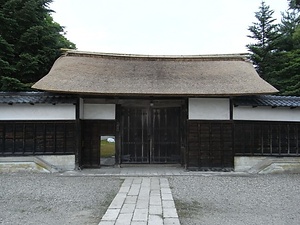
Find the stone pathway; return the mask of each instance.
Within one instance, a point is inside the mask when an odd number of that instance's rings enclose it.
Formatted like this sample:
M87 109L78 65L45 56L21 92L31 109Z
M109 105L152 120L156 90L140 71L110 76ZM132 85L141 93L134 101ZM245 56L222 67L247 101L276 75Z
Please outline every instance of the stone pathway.
M104 177L113 177L111 176L118 177L150 177L185 176L236 176L247 175L247 173L241 172L219 172L205 171L207 172L201 171L187 171L179 165L171 166L151 165L147 166L143 165L136 165L132 166L112 167L102 167L98 169L85 169L77 171L74 170L70 171L66 171L58 174L61 176L81 176Z
M139 176L143 177L156 176L166 176L183 175L187 175L190 173L186 171L185 171L183 167L179 166L162 166L158 165L154 166L153 165L149 166L145 166L137 165L136 166L132 166L112 167L102 167L98 169L84 169L80 171L67 171L60 174L62 176L115 176L134 177Z
M169 184L167 178L155 177L127 177L124 181L118 193L113 200L99 224L100 225L180 225L180 224Z

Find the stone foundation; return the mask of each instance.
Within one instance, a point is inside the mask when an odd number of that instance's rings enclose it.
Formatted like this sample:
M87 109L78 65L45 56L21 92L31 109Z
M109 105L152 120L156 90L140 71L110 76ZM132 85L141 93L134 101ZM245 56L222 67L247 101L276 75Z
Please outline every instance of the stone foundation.
M75 155L66 155L56 156L50 155L48 156L33 156L11 157L0 157L0 172L15 172L22 171L43 172L58 172L70 170L74 170L75 168Z
M235 157L234 159L234 163L235 171L238 172L244 172L262 174L288 173L300 173L300 157Z

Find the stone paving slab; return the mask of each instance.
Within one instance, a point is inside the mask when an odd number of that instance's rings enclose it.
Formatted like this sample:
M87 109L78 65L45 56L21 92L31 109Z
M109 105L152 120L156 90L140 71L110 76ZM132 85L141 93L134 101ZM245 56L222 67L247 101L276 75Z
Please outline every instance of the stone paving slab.
M113 200L100 222L99 225L171 225L180 225L178 215L175 206L167 178L157 177L127 177L124 181L118 193Z
M186 171L183 167L179 166L164 166L156 165L155 167L143 166L136 165L135 167L103 167L96 169L88 169L68 171L63 172L58 174L61 176L84 176L105 177L109 176L109 177L113 176L122 177L150 177L173 176L250 176L250 174L243 172L214 172L192 171ZM164 185L164 183L161 184Z

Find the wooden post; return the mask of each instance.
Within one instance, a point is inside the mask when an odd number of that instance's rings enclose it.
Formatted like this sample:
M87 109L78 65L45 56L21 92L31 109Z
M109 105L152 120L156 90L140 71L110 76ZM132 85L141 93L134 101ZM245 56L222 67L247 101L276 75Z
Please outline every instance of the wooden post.
M80 97L78 97L77 100L76 105L75 103L76 109L75 113L76 125L76 136L75 134L76 139L76 143L75 158L75 170L80 170L81 162L81 158L82 144L81 129L80 112Z
M185 170L187 170L189 165L189 160L188 162L189 156L189 148L188 137L189 133L188 122L188 108L189 100L187 97L184 101L183 105L182 114L183 114L181 119L183 123L183 135L182 133L183 138L184 152L184 163L183 165Z
M233 99L231 96L229 102L230 106L229 104L230 116L230 121L233 121Z
M122 160L121 159L121 125L122 120L121 119L121 106L118 104L116 104L116 118L115 116L116 125L115 130L116 128L115 135L115 141L116 139L115 148L115 158L116 156L115 164L119 167L121 167Z
M230 105L230 115L231 129L231 133L232 137L231 135L232 152L232 159L233 171L234 169L234 165L235 149L235 124L234 120L233 115L234 106L233 97L230 97L229 103Z

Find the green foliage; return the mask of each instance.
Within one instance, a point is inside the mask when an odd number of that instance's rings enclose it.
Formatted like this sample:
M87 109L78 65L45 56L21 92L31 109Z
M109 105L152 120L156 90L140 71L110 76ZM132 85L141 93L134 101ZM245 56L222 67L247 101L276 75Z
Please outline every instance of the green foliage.
M0 76L0 90L3 91L29 91L32 84L25 84L21 83L18 79L9 77L2 76L1 78Z
M280 26L279 31L281 35L276 47L281 51L290 51L296 48L295 43L296 45L298 44L294 41L297 39L293 38L300 21L299 14L296 10L289 10L284 13L282 13L282 17Z
M270 53L275 49L276 43L279 37L278 30L279 28L277 24L274 24L275 18L274 20L272 16L274 12L273 10L270 10L270 7L266 5L263 0L260 7L259 6L259 11L255 13L255 18L258 20L255 22L248 29L252 34L247 36L257 41L256 43L247 45L248 48L252 53L250 58L253 62L260 76L264 78L266 75L266 67L270 59Z
M295 95L300 96L300 49L296 50L294 50L287 52L281 52L281 56L279 57L283 60L281 68L280 68L275 71L273 77L277 79L276 80L278 87L281 92L282 95Z
M300 49L300 26L298 26L295 30L293 34L292 35L292 40L294 45L294 49Z
M251 33L250 37L256 41L256 43L247 45L248 48L251 53L250 59L253 61L259 75L279 90L281 95L300 95L300 23L299 10L292 8L282 14L282 19L280 24L274 24L275 21L272 17L274 11L270 10L269 6L266 6L263 1L258 11L255 15L255 17L258 21L248 28Z
M0 66L1 76L15 79L5 79L6 84L2 86L0 90L23 90L29 86L26 84L35 82L48 73L55 60L60 56L60 48L75 48L75 44L67 40L64 36L64 28L54 21L50 14L52 12L48 7L52 0L0 0L0 22L1 26L0 31Z
M289 1L289 5L291 9L300 9L300 0L287 0Z

